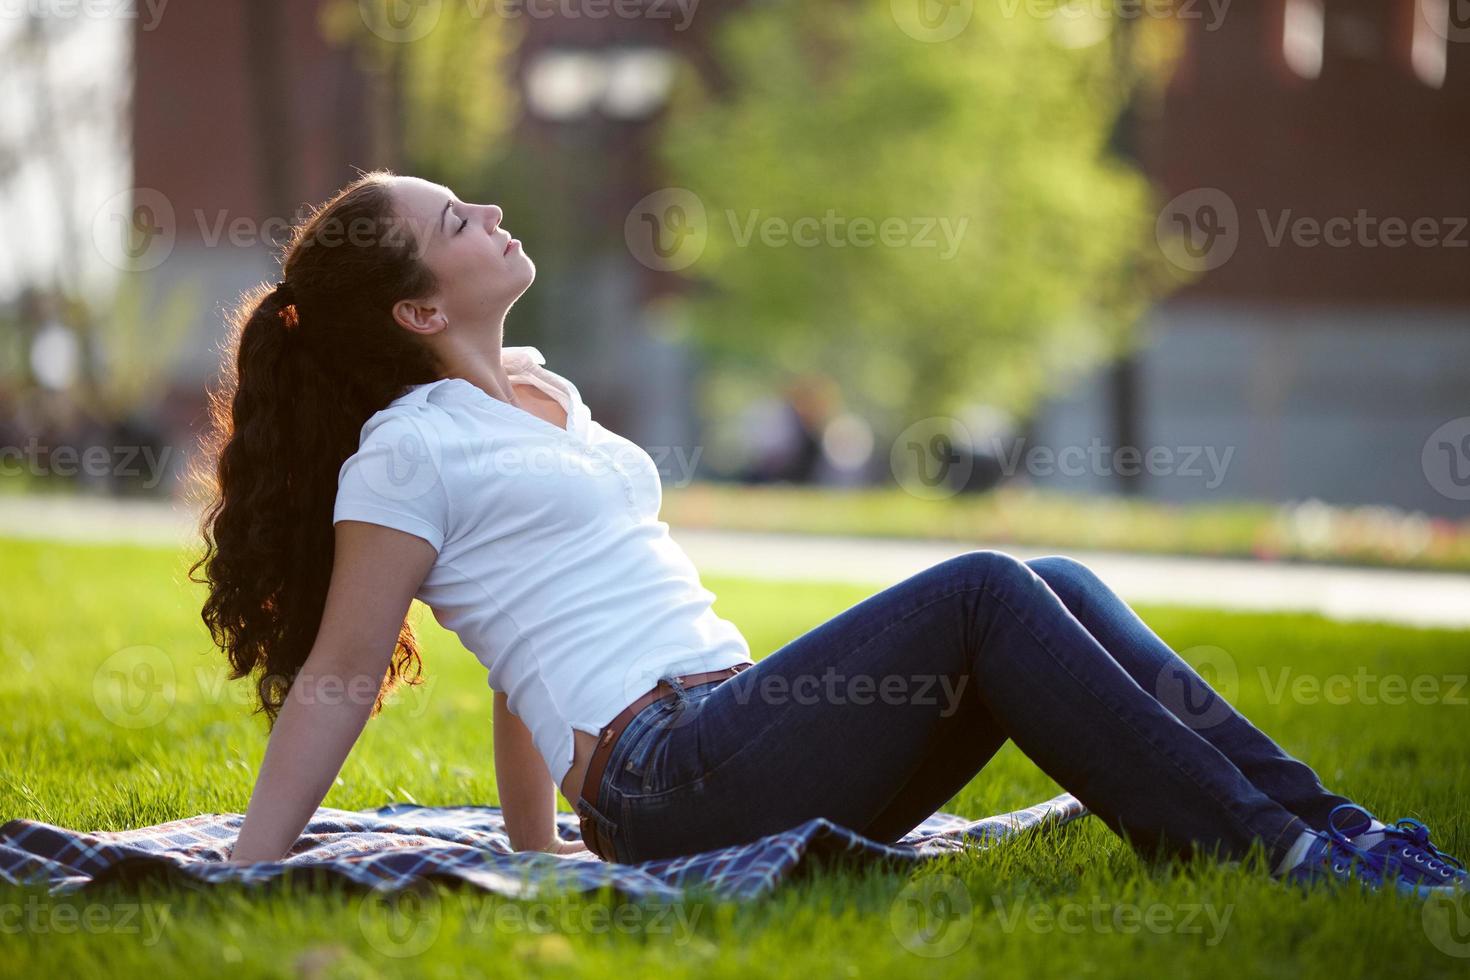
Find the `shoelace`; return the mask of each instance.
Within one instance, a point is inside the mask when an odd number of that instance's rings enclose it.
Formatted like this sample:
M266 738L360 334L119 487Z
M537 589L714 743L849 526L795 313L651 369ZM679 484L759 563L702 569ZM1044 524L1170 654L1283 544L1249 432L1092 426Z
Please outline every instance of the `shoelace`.
M1395 845L1401 857L1445 878L1453 877L1450 866L1464 870L1464 865L1457 859L1438 850L1429 840L1430 829L1421 822L1412 818L1401 818L1391 826L1386 826L1380 831L1386 839L1397 839L1408 843ZM1330 838L1335 843L1363 862L1381 876L1386 873L1386 855L1373 853L1356 845L1344 832L1338 829L1335 818L1340 811L1358 812L1372 819L1371 813L1357 804L1342 804L1332 808L1328 821Z
M1351 869L1353 874L1372 885L1381 885L1383 877L1383 858L1354 845L1349 838L1334 826L1329 815L1329 826L1328 845L1323 857L1324 862L1330 863L1334 872L1341 874ZM1360 867L1353 868L1355 860Z
M1410 846L1400 846L1399 850L1402 857L1413 860L1416 864L1424 864L1428 870L1440 873L1442 877L1453 877L1450 866L1465 872L1465 865L1458 859L1442 852L1429 841L1430 830L1425 824L1413 818L1401 818L1391 827L1386 827L1384 833L1389 836L1407 839ZM1436 868L1436 858L1440 863L1440 867ZM1417 851L1423 853L1412 853L1411 848ZM1426 860L1424 854L1430 855Z

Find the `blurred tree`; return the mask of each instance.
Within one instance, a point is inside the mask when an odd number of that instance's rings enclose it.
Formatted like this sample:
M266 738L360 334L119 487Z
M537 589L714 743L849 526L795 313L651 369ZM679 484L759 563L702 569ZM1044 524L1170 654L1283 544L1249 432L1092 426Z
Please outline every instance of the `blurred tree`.
M715 92L690 75L677 87L661 148L669 185L689 189L703 207L704 249L681 272L707 286L686 299L693 338L715 360L766 375L818 364L840 382L849 400L878 424L896 427L977 400L1021 414L1064 379L1128 348L1142 307L1170 284L1153 238L1153 210L1147 182L1108 148L1111 130L1136 81L1134 63L1120 70L1109 44L1075 43L1077 25L976 3L966 26L947 40L924 41L889 0L806 0L755 5L724 20L715 38L722 90ZM662 215L667 249L681 233L674 218L698 219L685 210ZM1152 40L1137 47L1153 66L1160 46Z
M375 90L374 102L377 115L375 165L445 183L469 201L484 193L488 166L506 152L505 136L519 113L518 95L509 81L509 62L525 29L520 19L500 17L494 4L440 3L405 7L396 0L332 0L321 7L319 26L328 42L354 47Z
M41 388L60 388L63 403L100 422L149 416L164 396L173 365L185 352L190 313L202 301L197 284L178 285L155 299L155 308L144 303L149 274L120 270L114 253L105 247L113 227L98 224L100 199L127 182L132 121L131 21L54 16L34 10L0 30L0 59L13 90L10 125L0 134L0 203L17 231L0 250L0 303L15 297L9 340L0 359L0 385L21 393L16 404L36 400ZM50 365L46 379L36 376L37 339L60 334L69 339L62 347L38 352ZM43 223L45 234L19 231Z

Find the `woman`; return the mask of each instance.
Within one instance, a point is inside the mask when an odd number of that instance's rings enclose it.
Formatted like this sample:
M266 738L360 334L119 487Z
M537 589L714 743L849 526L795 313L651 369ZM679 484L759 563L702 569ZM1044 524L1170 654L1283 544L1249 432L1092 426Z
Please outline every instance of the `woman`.
M273 731L232 861L277 860L289 851L363 728L398 682L417 680L418 646L404 615L416 596L485 664L494 694L495 771L512 846L636 862L739 844L821 815L879 840L895 841L964 787L1008 739L1137 849L1238 859L1260 845L1283 878L1355 878L1420 894L1464 882L1465 871L1410 820L1387 826L1336 794L1231 708L1084 566L1058 555L1024 563L997 551L973 551L940 563L868 598L754 664L740 631L714 613L694 568L658 520L659 475L645 452L594 422L577 389L530 347L503 347L504 318L536 272L494 205L465 204L441 185L377 170L349 184L292 233L279 285L251 293L233 317L229 351L236 370L213 400L215 431L201 559L211 590L202 614L238 677L254 674ZM556 788L581 814L584 842L561 842L553 828Z

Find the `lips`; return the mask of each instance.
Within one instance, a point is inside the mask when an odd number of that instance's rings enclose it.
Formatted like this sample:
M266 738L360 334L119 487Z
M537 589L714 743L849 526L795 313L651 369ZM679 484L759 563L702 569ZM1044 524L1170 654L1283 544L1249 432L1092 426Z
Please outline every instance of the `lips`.
M509 253L513 248L519 244L518 240L513 237L508 241L502 254L504 255Z

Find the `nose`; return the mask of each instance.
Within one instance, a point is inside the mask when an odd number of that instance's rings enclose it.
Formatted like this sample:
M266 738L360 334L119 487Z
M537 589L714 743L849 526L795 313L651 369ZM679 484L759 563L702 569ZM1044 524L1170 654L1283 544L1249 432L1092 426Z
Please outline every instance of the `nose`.
M489 229L492 231L498 227L503 217L503 211L499 206L492 204L485 206L489 223Z

